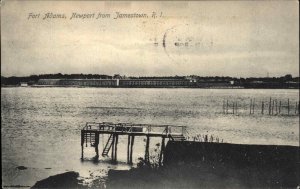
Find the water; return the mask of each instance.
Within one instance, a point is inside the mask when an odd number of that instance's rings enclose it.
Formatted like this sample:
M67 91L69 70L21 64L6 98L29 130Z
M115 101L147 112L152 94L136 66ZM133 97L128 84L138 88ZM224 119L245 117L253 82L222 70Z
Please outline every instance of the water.
M100 122L104 121L180 125L186 125L191 136L195 134L212 134L222 139L226 142L252 144L269 144L292 145L298 146L299 137L299 116L276 116L262 115L257 112L253 115L248 114L250 98L255 98L258 106L262 99L266 101L271 97L286 101L289 97L292 107L293 103L299 100L299 90L229 89L132 89L110 88L2 88L1 99L1 119L2 125L1 129L2 151L2 175L3 185L9 186L14 185L31 186L37 181L52 175L64 172L68 170L79 171L86 185L96 178L103 178L106 174L108 169L129 169L126 163L126 151L127 137L119 137L118 158L120 162L117 166L109 164L109 159L102 159L96 163L92 161L80 161L81 154L80 141L80 129L88 122ZM239 100L239 115L223 115L222 110L223 99ZM138 157L143 157L145 143L141 137L135 141L133 158L136 162ZM85 157L91 157L95 155L93 148L86 148ZM152 140L150 145L153 149L159 140ZM16 166L27 166L27 170L18 170ZM100 150L106 139L101 138ZM294 109L290 110L293 114Z

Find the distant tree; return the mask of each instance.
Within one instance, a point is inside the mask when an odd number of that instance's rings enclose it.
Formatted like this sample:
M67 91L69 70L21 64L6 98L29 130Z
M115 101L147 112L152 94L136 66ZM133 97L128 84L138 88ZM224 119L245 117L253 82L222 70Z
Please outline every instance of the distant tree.
M284 76L285 81L292 81L292 75L290 74L288 74Z

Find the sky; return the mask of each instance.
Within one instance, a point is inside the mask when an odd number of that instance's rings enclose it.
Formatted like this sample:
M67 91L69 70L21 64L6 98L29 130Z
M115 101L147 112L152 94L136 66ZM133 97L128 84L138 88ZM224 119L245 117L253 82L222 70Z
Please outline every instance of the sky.
M181 1L171 2L113 1L15 1L4 0L1 5L1 76L27 76L35 74L61 73L66 74L78 73L89 74L105 74L109 75L118 74L130 76L163 76L186 75L215 76L250 77L282 76L288 74L299 77L299 3L295 1L195 1L187 2ZM147 14L147 18L115 18L117 13L124 14ZM82 18L70 19L73 13L82 14L95 14L93 18ZM48 13L64 15L63 18L42 19ZM97 19L98 13L105 14L110 14L110 18L103 18ZM29 17L33 15L41 15L37 18ZM156 17L151 17L154 11Z

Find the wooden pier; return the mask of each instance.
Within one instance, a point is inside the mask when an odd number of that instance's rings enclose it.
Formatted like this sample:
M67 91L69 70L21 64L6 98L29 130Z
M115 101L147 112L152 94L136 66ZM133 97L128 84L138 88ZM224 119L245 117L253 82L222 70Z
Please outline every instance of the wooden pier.
M139 136L146 137L146 141L145 154L144 160L149 163L149 153L150 137L160 137L162 141L161 142L161 150L159 158L159 164L163 163L162 162L162 157L164 152L165 146L165 139L176 141L185 141L186 126L159 125L143 124L119 123L102 122L104 123L87 122L85 126L81 131L81 157L83 160L84 152L84 144L87 148L88 144L90 144L90 146L95 148L96 155L95 158L99 158L99 151L98 147L100 142L100 134L105 135L105 134L109 135L104 148L101 155L103 156L107 156L111 150L111 157L113 162L117 162L117 154L119 135L128 135L127 152L127 163L132 165L132 159L133 149L135 137Z

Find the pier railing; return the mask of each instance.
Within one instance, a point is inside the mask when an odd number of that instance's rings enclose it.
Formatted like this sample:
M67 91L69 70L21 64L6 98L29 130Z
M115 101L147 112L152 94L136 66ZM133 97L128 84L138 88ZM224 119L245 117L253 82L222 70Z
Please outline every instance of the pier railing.
M186 133L186 126L163 125L143 124L122 123L118 123L104 122L100 123L92 122L87 122L83 129L81 130L92 131L99 131L108 132L129 134L131 133L138 134L136 133L147 134L156 134L168 136L171 135L185 135Z

